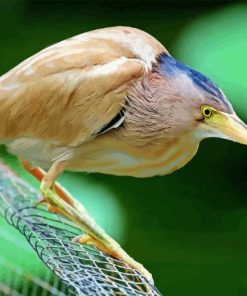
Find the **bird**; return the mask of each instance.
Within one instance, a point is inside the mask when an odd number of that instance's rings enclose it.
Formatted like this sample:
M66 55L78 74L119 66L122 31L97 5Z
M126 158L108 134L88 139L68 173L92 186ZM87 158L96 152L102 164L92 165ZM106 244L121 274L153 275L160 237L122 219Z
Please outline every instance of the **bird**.
M94 220L87 212L84 206L67 192L55 179L64 171L71 171L108 174L141 178L169 174L181 168L193 158L201 141L211 137L223 138L247 145L247 126L236 114L230 102L220 88L209 78L174 58L156 38L139 29L125 26L118 26L89 31L47 47L24 61L0 77L0 143L6 145L9 152L17 156L24 168L41 182L40 190L43 197L40 203L45 202L49 210L63 215L74 222L84 231L83 235L75 238L75 242L92 245L109 254L124 261L152 282L152 276L146 268L128 255Z

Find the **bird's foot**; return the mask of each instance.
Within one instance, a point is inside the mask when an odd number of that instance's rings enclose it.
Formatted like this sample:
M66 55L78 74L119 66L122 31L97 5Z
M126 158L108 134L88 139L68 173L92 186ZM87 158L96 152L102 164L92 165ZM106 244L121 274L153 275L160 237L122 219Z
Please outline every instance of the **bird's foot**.
M40 205L44 205L43 204L47 206L47 210L52 213L59 214L59 215L63 215L62 211L56 206L49 203L49 196L45 196L43 192L42 195L43 193L43 197L38 200L35 204L35 208L36 207ZM56 190L51 190L52 192L48 193L51 195L52 194L56 194L55 191Z
M42 198L36 202L35 206L42 205L40 204L44 204L47 206L47 210L50 212L61 215L66 217L67 216L65 211L64 211L62 206L60 205L60 201L61 199L57 194L54 187L48 188L42 183L41 182L40 192L41 190ZM62 200L62 201L66 206L66 202Z
M108 255L114 256L113 252L110 251L112 250L108 250L106 246L101 242L90 235L85 233L86 234L79 235L75 237L72 241L74 243L79 243L83 245L90 245L94 246L98 249L105 253L110 254Z
M77 242L84 245L92 245L94 246L101 251L111 256L121 260L128 265L136 270L140 273L152 283L153 283L153 279L151 273L141 264L136 261L132 258L123 250L119 244L112 239L109 240L104 242L99 240L88 234L83 234L76 237L71 241L75 243Z
M98 226L86 210L83 205L74 199L71 198L72 204L67 202L59 196L52 186L47 186L46 182L41 182L41 192L44 198L43 201L47 203L51 211L58 213L73 221L77 225L86 233L85 235L78 237L74 240L82 244L93 245L100 250L112 256L121 260L140 273L145 277L152 283L153 283L152 275L139 263L137 262L126 253L117 242L110 237L100 226Z

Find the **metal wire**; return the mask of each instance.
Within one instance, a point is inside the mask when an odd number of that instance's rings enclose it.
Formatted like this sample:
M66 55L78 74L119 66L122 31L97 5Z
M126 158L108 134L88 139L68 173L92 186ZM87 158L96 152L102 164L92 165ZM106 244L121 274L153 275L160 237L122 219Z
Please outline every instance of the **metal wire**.
M104 296L113 295L119 296L126 295L162 295L144 277L121 261L111 257L93 247L80 245L72 242L73 238L81 233L81 230L65 218L49 212L45 208L40 208L34 207L35 203L40 197L38 192L23 180L15 175L7 166L0 164L0 211L9 223L19 230L25 237L41 259L61 280L65 284L68 289L67 295L100 295Z

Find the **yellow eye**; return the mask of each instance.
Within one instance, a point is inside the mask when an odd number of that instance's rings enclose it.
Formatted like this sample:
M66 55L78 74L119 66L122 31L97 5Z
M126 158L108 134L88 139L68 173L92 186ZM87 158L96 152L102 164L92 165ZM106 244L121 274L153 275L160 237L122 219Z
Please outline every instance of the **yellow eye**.
M213 113L212 109L208 106L203 106L201 107L202 115L206 118L210 118L213 114Z

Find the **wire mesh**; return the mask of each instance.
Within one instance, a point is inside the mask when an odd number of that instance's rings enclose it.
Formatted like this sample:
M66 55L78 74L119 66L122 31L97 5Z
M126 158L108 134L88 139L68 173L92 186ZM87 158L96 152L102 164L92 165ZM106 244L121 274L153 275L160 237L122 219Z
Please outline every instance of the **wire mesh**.
M1 213L9 223L20 231L45 264L58 276L68 289L67 295L137 295L161 295L156 288L149 283L142 275L119 260L111 257L100 251L92 246L81 245L71 242L73 238L81 233L81 230L76 227L72 222L61 216L48 212L45 207L42 208L34 206L36 201L41 197L37 190L32 187L22 179L18 177L4 164L0 164L0 209Z

